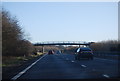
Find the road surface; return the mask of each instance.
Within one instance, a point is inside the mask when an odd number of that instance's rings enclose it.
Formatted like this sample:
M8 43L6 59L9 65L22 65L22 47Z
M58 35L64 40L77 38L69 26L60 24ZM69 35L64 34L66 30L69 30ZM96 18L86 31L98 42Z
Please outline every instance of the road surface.
M116 60L111 60L96 58L94 58L94 60L81 59L80 61L74 59L74 55L70 54L55 54L51 55L45 54L43 57L38 60L25 70L20 73L12 78L13 79L92 79L107 78L111 78L118 77L119 73L118 72L118 61Z

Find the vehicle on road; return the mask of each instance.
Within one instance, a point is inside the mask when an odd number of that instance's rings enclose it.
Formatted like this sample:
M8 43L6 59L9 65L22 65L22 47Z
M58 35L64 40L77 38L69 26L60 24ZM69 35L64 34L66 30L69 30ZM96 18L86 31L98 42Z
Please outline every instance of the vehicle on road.
M49 54L54 54L54 51L53 50L49 50L48 53Z
M87 58L93 60L93 53L91 48L85 47L81 47L77 49L75 54L75 58L76 60L80 60L82 58Z
M55 53L57 54L61 54L61 51L59 50Z

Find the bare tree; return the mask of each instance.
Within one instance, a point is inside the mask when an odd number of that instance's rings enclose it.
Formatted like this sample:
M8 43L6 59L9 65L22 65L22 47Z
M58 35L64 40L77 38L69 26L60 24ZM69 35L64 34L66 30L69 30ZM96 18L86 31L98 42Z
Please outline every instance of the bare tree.
M106 40L108 41L104 41L93 43L90 47L95 51L118 51L118 44L120 44L117 40Z
M3 56L16 56L25 55L29 55L30 51L31 48L32 50L32 44L28 41L24 39L24 34L21 27L19 26L18 21L16 17L12 17L8 11L5 11L3 8L2 15L2 46Z

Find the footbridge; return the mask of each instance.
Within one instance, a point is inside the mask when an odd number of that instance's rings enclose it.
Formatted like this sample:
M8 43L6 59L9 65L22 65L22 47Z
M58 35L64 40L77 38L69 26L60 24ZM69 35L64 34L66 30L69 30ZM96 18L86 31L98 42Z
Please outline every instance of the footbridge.
M87 47L88 47L93 43L95 42L90 42L76 41L46 41L44 42L35 43L34 46L42 46L42 51L44 54L44 46L51 45L79 45L80 48L81 44L83 47L83 45Z
M43 42L35 43L34 46L39 46L52 45L83 45L88 46L92 44L93 43L95 42L89 42L77 41L47 41Z

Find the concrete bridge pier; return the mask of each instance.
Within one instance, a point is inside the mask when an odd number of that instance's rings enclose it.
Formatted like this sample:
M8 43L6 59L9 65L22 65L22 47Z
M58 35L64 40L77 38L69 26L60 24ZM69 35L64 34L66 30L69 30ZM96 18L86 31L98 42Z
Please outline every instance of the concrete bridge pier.
M86 45L84 46L89 47L91 45Z
M44 53L44 44L42 47L42 53Z

